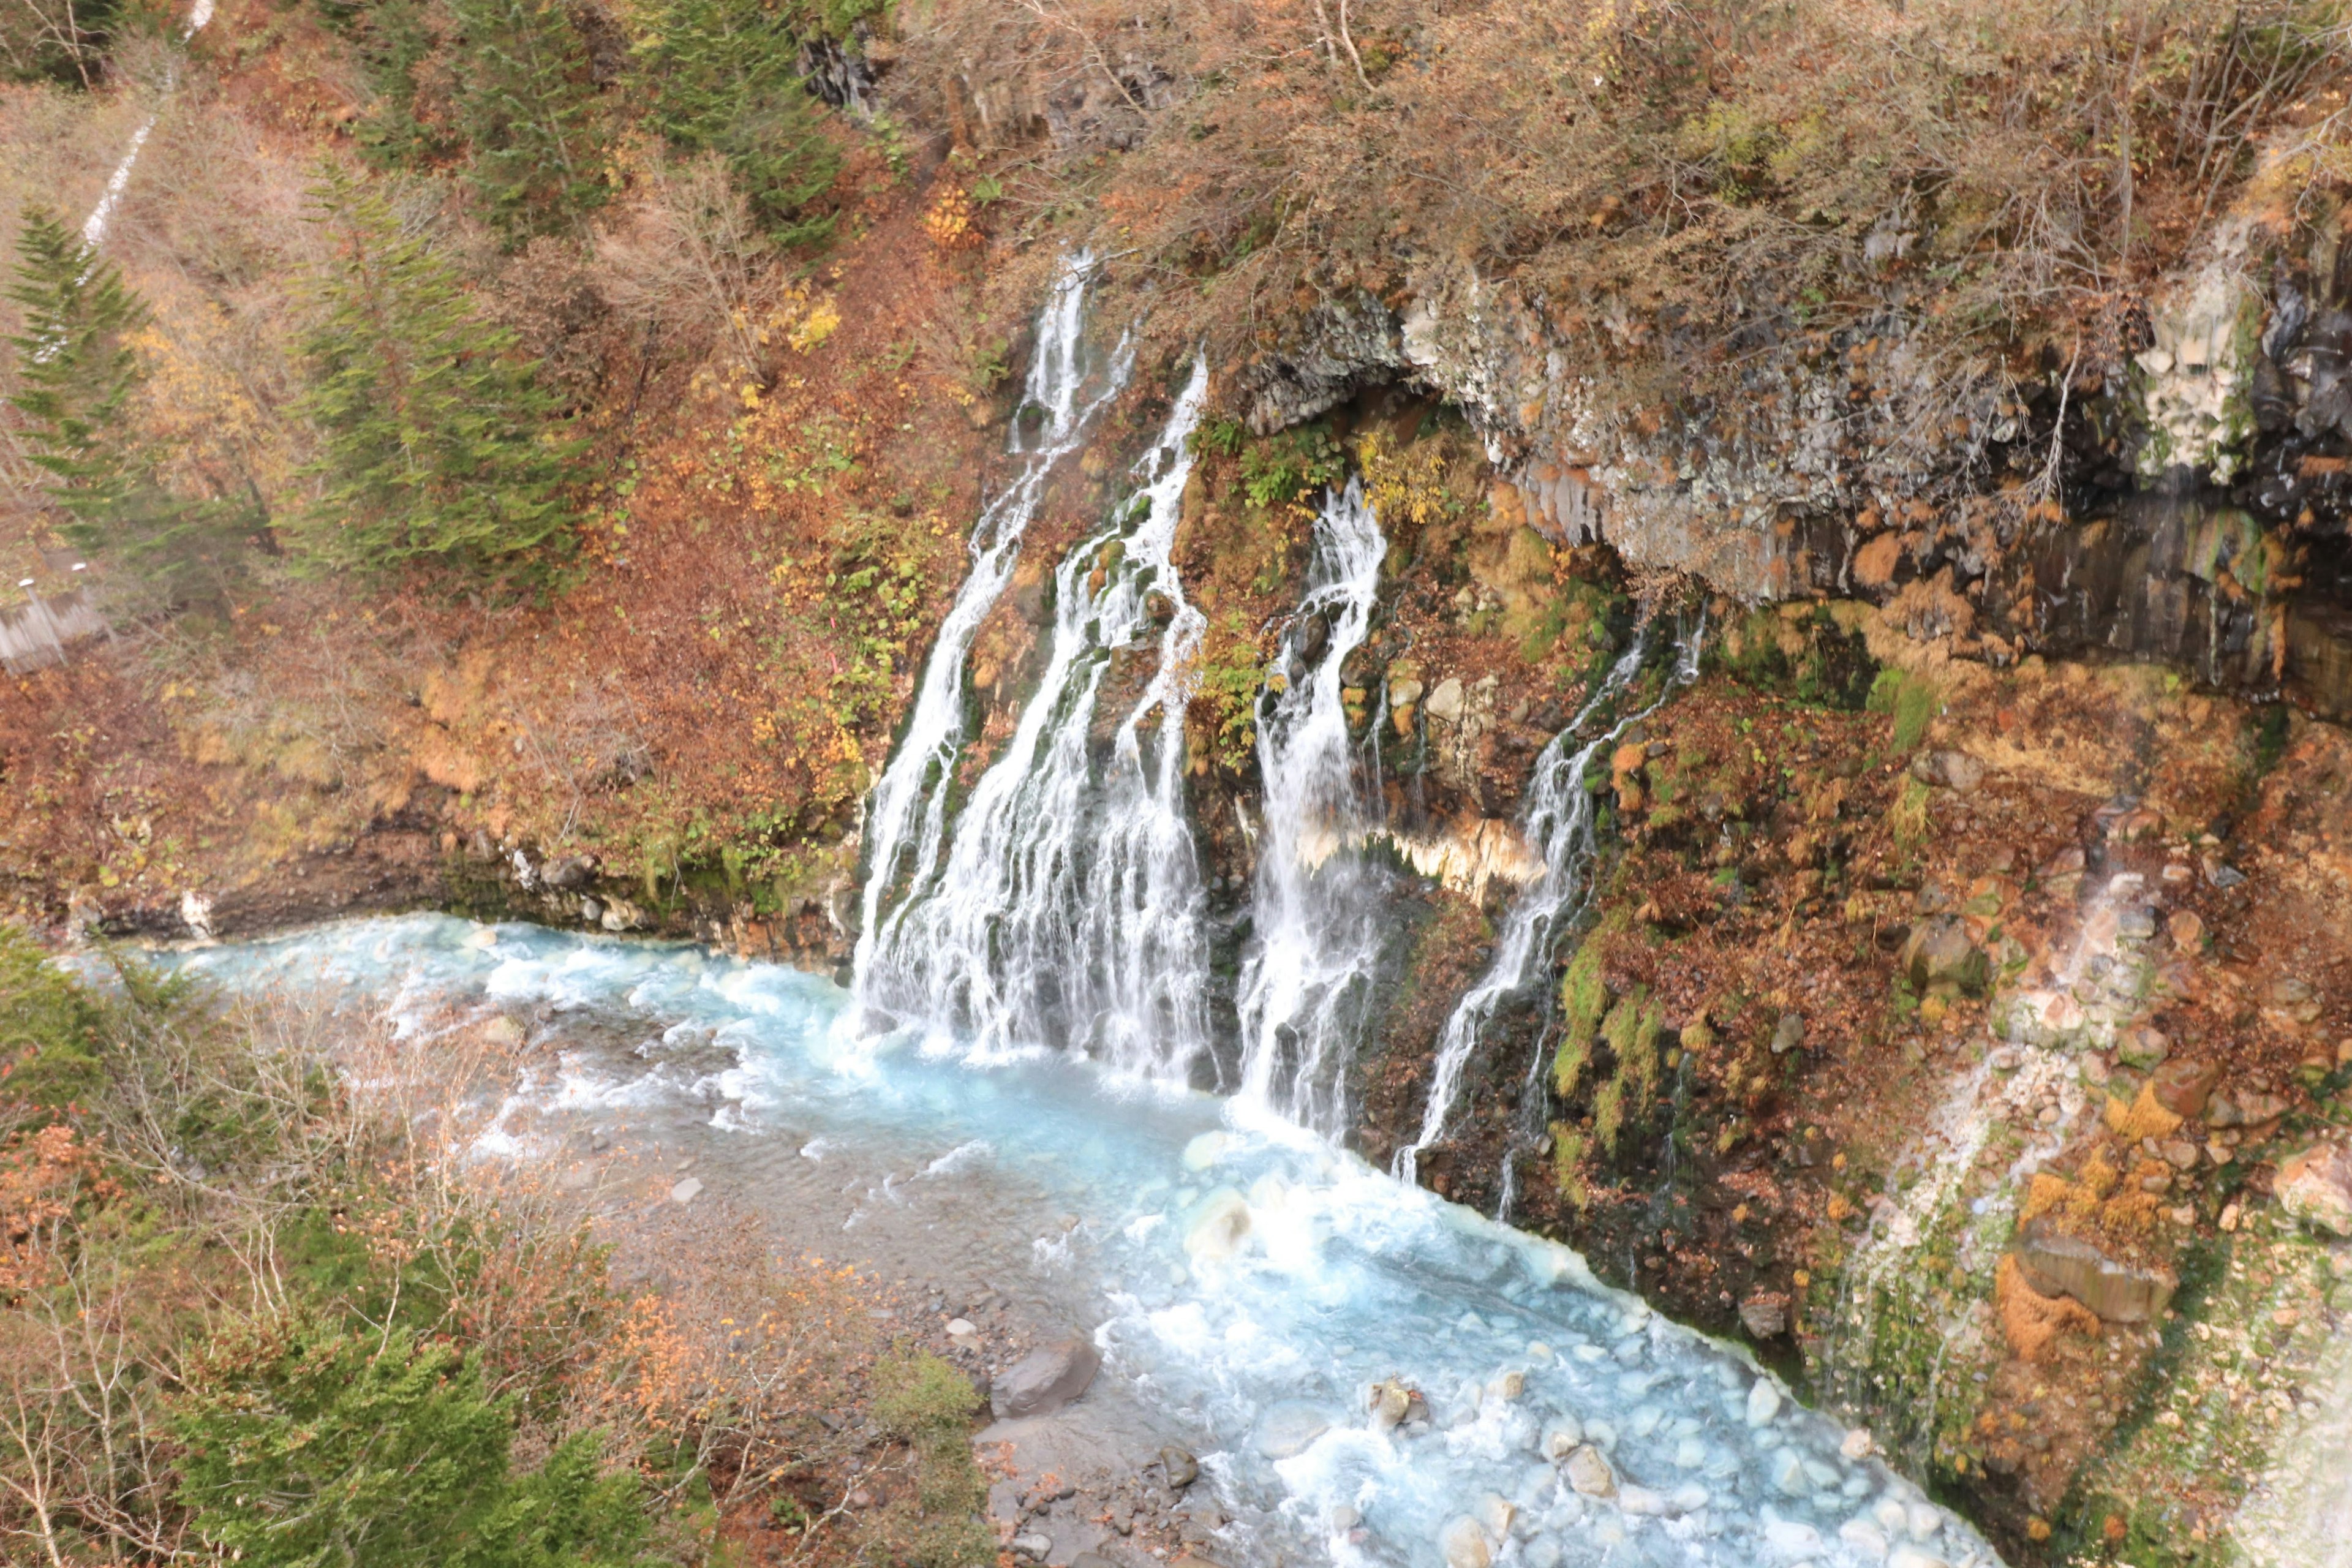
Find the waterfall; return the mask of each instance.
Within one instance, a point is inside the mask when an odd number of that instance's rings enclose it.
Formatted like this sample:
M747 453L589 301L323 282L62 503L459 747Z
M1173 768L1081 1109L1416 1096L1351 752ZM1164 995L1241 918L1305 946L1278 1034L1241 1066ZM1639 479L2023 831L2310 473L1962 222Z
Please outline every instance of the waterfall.
M1419 1155L1442 1139L1467 1062L1486 1026L1506 1001L1546 974L1553 935L1580 910L1588 889L1585 878L1595 852L1594 805L1583 781L1591 763L1635 721L1654 711L1680 687L1696 678L1704 626L1704 614L1678 643L1675 669L1658 698L1578 747L1578 732L1632 687L1648 653L1651 623L1645 618L1630 645L1567 728L1551 741L1538 758L1529 787L1522 830L1540 852L1545 871L1513 905L1487 970L1457 1004L1440 1036L1422 1128L1412 1142L1397 1152L1392 1169L1402 1180L1415 1181Z
M1307 590L1276 665L1283 685L1270 682L1256 737L1264 824L1253 890L1254 942L1240 975L1243 1097L1332 1139L1347 1131L1345 1071L1371 1000L1386 910L1359 850L1370 820L1370 800L1360 778L1342 693L1342 666L1368 635L1386 544L1375 513L1355 481L1328 494L1317 524Z
M1186 600L1171 554L1208 376L1198 357L1160 436L1134 469L1139 485L1108 524L1073 548L1055 573L1055 621L1046 668L1004 750L974 787L937 876L914 888L887 918L870 923L857 978L862 1000L899 1018L966 1037L983 1055L1034 1045L1059 1046L1127 1071L1181 1080L1206 1052L1207 946L1199 870L1184 807L1185 702L1205 618ZM1105 735L1106 714L1148 663L1143 690Z
M1133 364L1131 342L1124 336L1105 364L1087 353L1083 340L1086 293L1093 268L1092 255L1082 253L1066 259L1038 317L1035 346L1008 447L1018 461L1011 484L985 505L970 538L971 567L940 627L925 667L904 736L869 798L866 818L867 868L855 960L858 993L865 995L885 900L903 879L908 903L925 896L939 868L954 765L965 739L964 664L979 628L1001 597L1016 567L1023 533L1040 504L1047 479L1059 461L1080 446L1095 416L1124 388Z

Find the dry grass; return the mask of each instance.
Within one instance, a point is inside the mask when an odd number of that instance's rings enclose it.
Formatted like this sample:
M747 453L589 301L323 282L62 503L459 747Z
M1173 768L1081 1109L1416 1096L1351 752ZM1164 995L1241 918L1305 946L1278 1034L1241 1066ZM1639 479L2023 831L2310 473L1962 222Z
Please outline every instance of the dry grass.
M1994 0L1587 1L1544 6L1377 0L1125 8L1086 1L946 0L908 43L909 77L942 116L981 145L1017 145L1012 198L1028 234L1061 226L1077 201L1102 247L1158 290L1163 329L1243 350L1311 299L1358 287L1394 299L1411 275L1458 262L1515 281L1611 358L1668 346L1736 363L1777 333L1760 321L1833 326L1879 309L1885 284L1902 279L1919 310L1958 337L2004 336L2036 320L2083 314L2181 258L2254 173L2259 149L2278 150L2266 178L2291 207L2339 175L2347 33L2336 6L2296 0L2216 7L2198 0L2109 0L2024 10ZM1044 149L1022 139L1041 118L1057 132ZM1027 108L984 122L982 103Z

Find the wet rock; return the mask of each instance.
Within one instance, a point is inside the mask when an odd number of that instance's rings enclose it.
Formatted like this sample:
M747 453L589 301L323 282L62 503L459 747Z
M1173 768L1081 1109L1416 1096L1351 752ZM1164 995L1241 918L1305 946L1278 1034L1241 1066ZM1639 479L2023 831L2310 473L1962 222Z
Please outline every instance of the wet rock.
M1273 1405L1261 1415L1255 1437L1255 1447L1266 1458L1277 1459L1289 1458L1304 1451L1333 1425L1327 1412L1306 1403L1291 1402Z
M1749 1426L1759 1428L1769 1425L1779 1413L1782 1403L1780 1393L1768 1379L1759 1377L1750 1387L1745 1402L1745 1420Z
M566 891L576 890L588 885L593 877L596 865L595 858L588 855L573 855L561 858L548 862L541 874L546 885L553 889Z
M1907 1545L1896 1547L1885 1559L1885 1568L1950 1568L1945 1559L1916 1547Z
M1402 1424L1410 1415L1413 1393L1400 1382L1392 1379L1375 1385L1370 1392L1368 1402L1375 1429L1387 1430Z
M1185 1238L1186 1252L1197 1262L1215 1263L1230 1258L1244 1241L1252 1226L1248 1205L1240 1193L1227 1186L1210 1193L1195 1210Z
M2238 1090L2227 1095L2216 1093L2208 1100L2204 1119L2209 1127L2230 1128L2257 1126L2283 1116L2289 1107L2289 1100L2279 1095L2251 1090Z
M2169 1058L2155 1068L2149 1079L2149 1088L2158 1102L2173 1114L2188 1119L2201 1115L2220 1076L2220 1068L2211 1064Z
M1974 992L1981 989L1988 975L1988 957L1973 943L1962 921L1946 914L1925 918L1914 926L1898 956L1899 968L1917 991Z
M1189 1450L1173 1445L1161 1448L1159 1458L1164 1478L1169 1487L1180 1490L1189 1487L1198 1479L1199 1469L1197 1459Z
M1562 1473L1572 1489L1582 1495L1606 1499L1615 1495L1617 1484L1613 1471L1605 1457L1591 1444L1582 1444L1572 1449L1562 1463Z
M1397 318L1381 300L1367 290L1359 289L1323 300L1306 312L1277 346L1255 358L1240 371L1240 384L1249 397L1247 421L1255 434L1267 436L1335 407L1362 388L1391 378L1407 366Z
M1789 1308L1786 1297L1779 1292L1759 1292L1741 1301L1738 1308L1740 1321L1750 1335L1760 1340L1775 1339L1787 1331L1789 1321Z
M1473 1510L1475 1516L1492 1540L1500 1542L1507 1538L1517 1511L1516 1505L1497 1493L1490 1491L1481 1496Z
M1000 1419L1051 1413L1082 1395L1099 1369L1100 1358L1093 1344L1082 1338L1071 1336L1050 1342L1022 1359L994 1380L991 1398L992 1412Z
M2016 1244L2015 1258L2027 1284L2042 1296L2068 1295L2108 1322L2143 1322L2159 1317L2178 1286L2178 1277L2168 1268L2131 1263L2113 1256L2098 1243L2060 1232L2042 1219L2026 1225Z
M1429 695L1423 710L1432 718L1448 723L1458 722L1464 712L1465 694L1462 683L1458 679L1449 678L1440 683Z
M1557 1463L1565 1460L1583 1441L1583 1433L1580 1423L1572 1416L1564 1415L1556 1419L1545 1428L1539 1445L1540 1450L1546 1458Z
M1014 1535L1010 1543L1012 1551L1017 1555L1034 1562L1044 1563L1053 1548L1052 1539L1039 1531Z
M2148 1026L2125 1030L2116 1037L2116 1054L2122 1063L2137 1070L2147 1071L2163 1062L2169 1054L2169 1041L2162 1032Z
M1494 1559L1493 1544L1482 1525L1474 1518L1464 1514L1448 1522L1440 1533L1438 1546L1445 1568L1489 1568Z
M2273 1190L2286 1213L2315 1226L2340 1237L2352 1237L2352 1143L2333 1141L2317 1143L2287 1159L2280 1167Z

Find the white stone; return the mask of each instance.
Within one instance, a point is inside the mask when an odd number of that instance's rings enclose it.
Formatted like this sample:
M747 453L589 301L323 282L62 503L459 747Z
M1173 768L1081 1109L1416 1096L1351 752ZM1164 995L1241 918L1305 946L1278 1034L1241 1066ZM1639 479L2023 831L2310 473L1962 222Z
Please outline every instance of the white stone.
M1779 1552L1791 1555L1820 1551L1823 1542L1819 1531L1810 1525L1798 1521L1769 1517L1764 1524L1763 1536L1768 1545Z
M1629 1434L1635 1438L1645 1438L1657 1429L1664 1418L1664 1412L1653 1405L1636 1408L1627 1418L1626 1428Z
M1520 1560L1526 1568L1559 1568L1562 1559L1561 1546L1555 1537L1548 1535L1538 1535L1525 1543L1521 1550Z
M958 1317L950 1320L946 1326L946 1331L950 1337L961 1338L974 1336L978 1331L976 1325L963 1318Z
M1792 1449L1783 1449L1768 1461L1768 1474L1773 1486L1782 1493L1792 1496L1803 1496L1812 1489L1801 1456Z
M1905 1532L1908 1517L1908 1508L1901 1499L1890 1496L1882 1500L1872 1510L1872 1515L1884 1532L1891 1537Z
M1866 1520L1857 1519L1845 1522L1839 1531L1840 1541L1874 1562L1884 1558L1888 1549L1887 1538L1876 1524Z
M689 1176L679 1182L671 1188L669 1195L672 1201L683 1205L690 1203L703 1189L703 1184L699 1179Z
M1933 1505L1925 1501L1914 1501L1907 1504L1906 1522L1909 1535L1916 1542L1926 1542L1937 1533L1943 1521L1942 1512Z
M1781 1396L1768 1378L1759 1378L1749 1390L1746 1400L1745 1419L1750 1427L1762 1427L1771 1423L1780 1409Z
M1950 1568L1946 1560L1912 1546L1899 1546L1887 1557L1885 1568Z
M1706 1443L1696 1436L1680 1438L1674 1453L1673 1461L1678 1468L1688 1469L1696 1468L1706 1461L1707 1451Z
M1668 1501L1664 1495L1639 1485L1626 1484L1620 1489L1618 1498L1621 1508L1629 1514L1646 1516L1661 1516L1668 1512Z
M1675 1490L1669 1499L1675 1512L1685 1514L1696 1512L1706 1506L1710 1495L1706 1489L1696 1483L1686 1483Z
M1516 1505L1497 1493L1490 1491L1482 1495L1474 1508L1474 1515L1492 1539L1499 1541L1507 1537L1517 1512Z

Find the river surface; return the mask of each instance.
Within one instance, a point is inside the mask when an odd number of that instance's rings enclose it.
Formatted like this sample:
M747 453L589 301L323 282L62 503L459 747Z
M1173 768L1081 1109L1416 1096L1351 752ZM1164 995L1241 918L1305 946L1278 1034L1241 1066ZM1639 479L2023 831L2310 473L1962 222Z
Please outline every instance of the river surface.
M1231 1518L1218 1554L1230 1563L1464 1563L1645 1565L1873 1564L1988 1568L1998 1560L1977 1534L1890 1471L1837 1423L1801 1408L1741 1352L1663 1320L1635 1298L1600 1286L1575 1254L1439 1200L1248 1104L1127 1078L1045 1049L964 1054L919 1032L862 1037L848 993L815 976L687 947L417 915L362 920L171 958L234 992L334 986L397 1019L425 1050L450 1019L498 1012L525 1022L537 1059L480 1155L523 1161L562 1158L598 1119L701 1138L698 1177L839 1237L833 1257L909 1271L922 1284L982 1280L1095 1336L1105 1369L1081 1404L1192 1444ZM1428 1417L1386 1427L1369 1410L1373 1385L1391 1378L1422 1392ZM1610 1496L1578 1491L1556 1458L1580 1441L1607 1464Z

